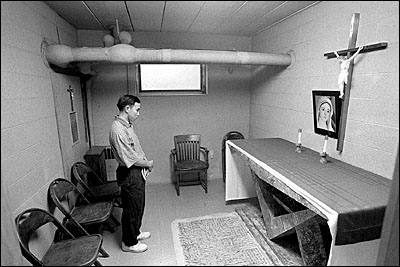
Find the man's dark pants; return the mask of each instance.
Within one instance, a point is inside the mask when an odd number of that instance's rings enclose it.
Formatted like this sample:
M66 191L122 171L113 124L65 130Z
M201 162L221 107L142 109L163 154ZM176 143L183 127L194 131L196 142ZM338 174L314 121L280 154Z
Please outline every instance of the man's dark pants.
M121 221L122 231L122 240L126 246L132 246L138 243L137 237L140 233L145 204L145 181L142 176L140 167L133 166L128 169L127 167L119 166L116 171L117 179L118 183L121 187L122 215Z

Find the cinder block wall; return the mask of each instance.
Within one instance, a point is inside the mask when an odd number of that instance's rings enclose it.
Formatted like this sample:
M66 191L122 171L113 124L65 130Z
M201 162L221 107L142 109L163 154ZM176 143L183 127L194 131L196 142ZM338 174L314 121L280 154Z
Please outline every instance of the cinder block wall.
M324 137L314 133L313 124L312 90L338 90L337 79L340 69L338 61L334 58L330 59L324 58L324 53L348 48L351 21L353 13L360 13L357 46L385 42L389 44L386 49L360 54L355 60L344 145L342 155L336 151L337 139L329 139L327 151L330 156L378 174L390 179L392 178L399 141L399 1L324 1L254 36L252 40L252 50L259 52L286 52L293 49L296 58L294 66L286 69L269 68L256 70L252 82L250 121L250 136L255 138L262 137L280 137L296 143L298 127L303 129L302 140L303 145L317 151L322 151Z
M15 233L14 218L21 211L31 207L39 207L48 210L47 193L48 185L55 178L64 177L59 138L57 128L53 89L56 88L61 76L46 67L41 56L41 43L44 38L50 43L57 43L61 40L62 44L76 46L77 42L76 30L41 1L1 1L1 216L1 265L30 265L21 255ZM71 82L68 77L63 77L66 82ZM65 108L69 109L69 99Z

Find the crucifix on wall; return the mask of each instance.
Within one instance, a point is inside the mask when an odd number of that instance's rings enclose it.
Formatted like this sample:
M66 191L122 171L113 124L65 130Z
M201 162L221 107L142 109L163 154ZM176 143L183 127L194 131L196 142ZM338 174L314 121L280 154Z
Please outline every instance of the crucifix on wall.
M357 37L360 14L358 13L354 13L352 18L350 32L348 49L326 53L324 54L328 59L335 57L339 60L341 69L338 80L338 85L341 97L342 104L340 120L338 132L337 150L341 153L343 149L344 138L346 126L348 108L349 104L350 93L352 76L354 62L354 58L360 53L365 53L381 49L385 49L387 47L387 43L379 43L357 47L356 46ZM346 55L346 58L341 56Z
M74 90L71 86L70 84L69 87L67 90L69 92L70 96L71 108L71 112L69 112L70 126L71 127L72 141L73 144L77 143L79 140L79 134L78 123L77 114L74 110L74 93L73 95Z
M74 98L74 93L73 95L74 90L71 86L70 84L69 87L67 90L69 92L70 96L71 108L71 112L75 111L74 110L74 106L73 104Z

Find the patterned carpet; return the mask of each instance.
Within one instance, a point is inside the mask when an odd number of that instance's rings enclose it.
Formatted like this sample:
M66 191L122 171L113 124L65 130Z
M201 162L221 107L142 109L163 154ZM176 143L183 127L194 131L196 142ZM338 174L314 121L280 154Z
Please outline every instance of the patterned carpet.
M296 237L289 240L284 240L282 244L275 243L268 240L265 235L265 227L258 207L249 205L230 213L223 213L194 218L178 219L172 222L171 227L173 234L175 251L177 258L177 265L182 266L240 266L267 266L302 265L301 257L296 250Z

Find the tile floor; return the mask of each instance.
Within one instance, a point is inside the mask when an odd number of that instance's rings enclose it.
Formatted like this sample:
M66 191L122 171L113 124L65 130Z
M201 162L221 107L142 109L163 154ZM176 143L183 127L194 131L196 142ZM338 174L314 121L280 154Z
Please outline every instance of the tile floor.
M113 234L108 231L103 231L103 248L110 254L110 258L105 258L99 257L99 261L105 266L176 266L176 262L171 227L171 222L178 218L185 218L202 216L217 213L234 211L236 207L244 205L248 203L255 203L257 199L242 200L225 202L225 184L222 179L214 179L208 181L208 192L206 195L201 185L183 186L180 190L180 196L177 195L173 184L168 184L146 185L146 206L142 226L142 231L150 231L152 235L150 239L142 241L149 246L147 251L143 253L131 253L121 251L121 226L116 227L116 231ZM121 209L115 207L113 212L118 220L120 220Z

